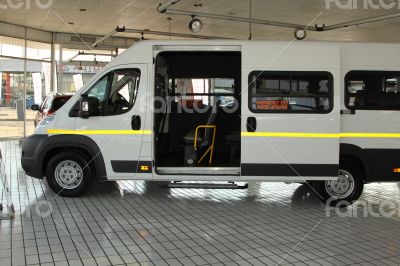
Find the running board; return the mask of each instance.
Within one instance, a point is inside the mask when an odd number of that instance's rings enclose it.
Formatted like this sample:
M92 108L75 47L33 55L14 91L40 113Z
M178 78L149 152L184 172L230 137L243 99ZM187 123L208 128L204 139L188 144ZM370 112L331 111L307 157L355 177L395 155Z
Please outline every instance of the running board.
M156 167L156 172L160 174L168 174L173 175L171 174L177 175L175 174L184 175L218 175L239 176L240 174L240 167Z
M174 182L170 182L170 183L163 185L161 185L161 187L166 188L182 188L203 189L247 189L249 184L245 183L244 185L239 185L233 182L227 183L228 184L214 183L192 183Z

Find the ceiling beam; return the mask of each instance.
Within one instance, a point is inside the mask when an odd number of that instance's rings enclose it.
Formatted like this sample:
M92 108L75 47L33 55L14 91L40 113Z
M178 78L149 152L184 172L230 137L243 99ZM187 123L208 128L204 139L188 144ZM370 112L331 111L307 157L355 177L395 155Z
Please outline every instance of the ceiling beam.
M182 0L169 0L169 1L163 4L160 3L157 9L159 13L163 13L171 6L175 4L180 1Z
M297 29L302 29L315 30L314 26L310 26L298 24L282 22L276 21L264 20L242 17L232 16L207 13L187 11L172 9L168 9L163 13L179 15L183 15L195 17L201 17L215 19L240 22L257 24L264 25L283 27Z
M114 35L118 33L137 33L142 35L142 38L144 34L149 35L169 36L176 37L194 39L234 39L232 38L227 38L215 36L202 35L190 34L174 32L154 31L145 29L133 29L125 28L125 26L121 27L117 26L117 28L98 40L92 44L92 47L96 47L102 42L103 42L112 37L116 37Z
M127 33L137 33L141 34L154 35L169 36L185 38L200 39L233 39L231 38L227 38L216 36L199 35L193 34L180 33L174 32L154 31L150 30L130 29L126 28L125 31Z

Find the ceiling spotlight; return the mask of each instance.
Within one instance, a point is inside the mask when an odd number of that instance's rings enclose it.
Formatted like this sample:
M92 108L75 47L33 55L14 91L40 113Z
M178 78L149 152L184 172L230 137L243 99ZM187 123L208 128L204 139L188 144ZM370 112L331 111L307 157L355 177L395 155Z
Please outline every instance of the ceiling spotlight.
M307 34L306 35L306 30L302 29L295 29L294 34L294 35L297 40L301 40L305 39Z
M196 18L194 18L190 21L189 26L189 30L194 33L197 33L201 31L203 26L203 24L201 20Z

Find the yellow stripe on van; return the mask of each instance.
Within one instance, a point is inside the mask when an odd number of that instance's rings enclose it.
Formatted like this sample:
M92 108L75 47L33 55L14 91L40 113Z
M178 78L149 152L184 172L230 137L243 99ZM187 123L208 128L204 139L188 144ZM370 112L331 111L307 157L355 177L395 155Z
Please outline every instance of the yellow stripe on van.
M304 133L284 132L242 132L241 136L252 137L277 137L298 138L339 138L339 134L331 133Z
M294 138L400 138L400 133L313 133L291 132L242 132L240 136L249 137L273 137Z
M68 134L89 135L143 135L141 134L146 135L152 134L152 130L71 130L53 129L49 129L47 134Z
M340 134L341 138L400 138L400 133L342 133Z

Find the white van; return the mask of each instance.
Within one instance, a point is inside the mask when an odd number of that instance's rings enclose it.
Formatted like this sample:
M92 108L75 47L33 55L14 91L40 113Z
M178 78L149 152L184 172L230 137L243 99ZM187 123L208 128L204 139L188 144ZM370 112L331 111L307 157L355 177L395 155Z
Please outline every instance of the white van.
M324 199L355 201L361 195L364 183L376 181L400 181L400 45L390 44L296 42L292 45L284 42L202 40L185 41L143 41L128 49L100 71L88 84L81 89L55 114L44 119L35 130L35 134L25 140L22 150L22 166L28 175L38 178L46 176L51 189L63 196L81 195L94 178L100 181L115 180L199 181L258 181L311 182Z

